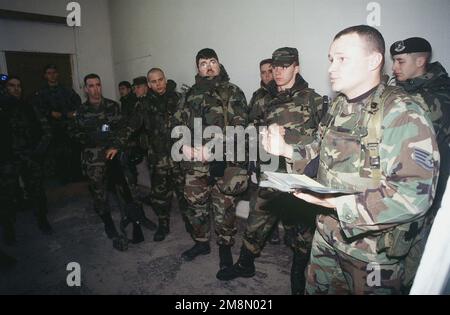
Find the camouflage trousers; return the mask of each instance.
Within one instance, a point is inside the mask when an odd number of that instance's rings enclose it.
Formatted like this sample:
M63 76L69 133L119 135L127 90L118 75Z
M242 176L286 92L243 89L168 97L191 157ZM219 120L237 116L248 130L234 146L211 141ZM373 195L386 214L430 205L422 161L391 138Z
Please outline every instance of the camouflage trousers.
M17 170L20 177L21 177L24 184L24 189L33 204L33 206L39 215L47 215L47 201L44 184L44 175L43 168L42 164L34 160L27 157L21 157L18 162Z
M217 179L217 182L213 184L209 181L209 172L206 168L205 171L193 170L188 170L186 174L184 192L187 203L186 216L192 228L191 233L192 238L196 241L205 242L209 240L210 236L210 211L212 211L215 225L215 232L217 236L217 244L222 245L234 245L234 236L237 231L235 224L236 217L235 212L237 197L232 195L227 195L221 192L218 185L222 179Z
M404 278L404 261L400 260L393 264L379 264L375 262L368 263L354 258L342 252L336 250L329 244L325 240L317 230L314 235L310 260L307 270L306 294L329 294L333 295L340 294L356 294L360 295L367 294L401 294L402 279Z
M93 204L95 212L100 216L111 212L108 197L108 175L106 162L85 163L87 162L83 160L83 166L84 172L88 179L88 186L91 196L93 200Z
M180 210L183 215L186 211L187 205L186 199L184 197L184 184L185 178L180 166L176 164L170 169L163 160L162 160L153 167L153 171L151 175L151 187L150 198L153 209L158 217L159 220L166 221L170 220L171 203L174 193L176 194Z
M3 163L0 167L0 173L1 177L0 186L0 223L12 223L15 219L15 213L17 205L17 189L19 189L19 175L22 179L24 184L24 188L30 200L32 201L34 210L37 211L38 215L47 215L47 202L43 180L43 173L41 164L27 157L21 156L13 163Z
M12 224L15 219L15 209L16 203L13 197L15 194L18 183L18 175L16 167L13 163L0 163L0 175L1 179L0 184L0 225Z
M250 197L250 210L246 230L243 237L243 243L245 247L255 255L259 255L263 248L275 224L281 219L285 230L285 238L289 246L295 251L304 255L308 255L311 247L315 226L315 216L310 207L312 206L289 194L267 189L253 188Z

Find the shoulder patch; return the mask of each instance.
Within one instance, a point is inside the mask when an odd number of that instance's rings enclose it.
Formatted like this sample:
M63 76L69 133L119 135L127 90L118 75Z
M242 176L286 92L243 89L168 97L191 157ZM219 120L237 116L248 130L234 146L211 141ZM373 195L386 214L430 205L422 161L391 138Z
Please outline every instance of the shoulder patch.
M416 163L427 171L432 171L434 166L432 154L428 152L418 148L414 148L413 158Z

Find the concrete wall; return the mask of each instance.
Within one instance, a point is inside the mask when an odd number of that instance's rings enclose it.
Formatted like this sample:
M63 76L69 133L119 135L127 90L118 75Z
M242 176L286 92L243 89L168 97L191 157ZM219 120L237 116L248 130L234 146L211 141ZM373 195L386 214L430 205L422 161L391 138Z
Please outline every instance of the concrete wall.
M328 60L327 56L329 46L334 35L342 29L348 26L367 23L369 1L359 0L322 0L318 1L296 0L140 0L127 1L120 0L110 0L110 10L113 44L114 69L117 81L132 78L146 73L149 68L157 66L166 70L167 76L180 83L193 84L196 69L194 59L198 50L205 47L214 48L228 71L232 81L240 86L249 98L259 83L258 63L261 59L270 57L274 49L284 46L293 46L299 48L303 76L320 93L331 94L327 77ZM450 0L377 0L381 7L381 25L379 29L384 35L388 48L394 41L413 36L424 36L431 42L435 52L435 59L441 61L446 68L450 70L450 40L447 33L450 28L450 21L447 16L450 11ZM389 59L385 69L390 73L391 63Z
M134 0L79 0L82 11L82 27L74 29L59 25L4 20L0 19L0 51L9 50L66 53L75 54L74 73L78 86L84 74L96 72L102 76L105 96L117 98L116 86L119 81L145 74L150 67L157 66L166 70L167 76L182 84L192 85L196 71L194 59L198 50L205 47L214 48L231 76L232 81L240 86L249 98L258 85L258 64L261 59L269 57L275 49L284 46L294 46L300 50L302 74L319 93L331 94L327 77L327 55L330 42L336 32L347 26L366 23L369 0L322 0L314 2L303 0ZM450 39L446 33L450 27L450 21L447 16L450 11L450 0L378 0L381 7L381 24L379 28L385 37L388 47L396 40L414 36L422 36L428 38L434 49L434 59L441 61L446 68L450 69ZM69 1L51 0L0 0L0 8L60 16L66 16L66 6ZM390 58L385 69L390 73Z
M73 54L73 64L74 84L80 95L84 96L81 89L83 76L92 72L98 73L102 79L104 95L110 98L116 98L115 80L113 67L109 12L107 0L79 0L81 7L81 14L82 26L74 29L64 25L6 20L0 19L0 51L22 51L41 52L64 53ZM66 5L71 1L51 0L18 0L12 1L0 0L0 8L4 9L58 16L67 16Z

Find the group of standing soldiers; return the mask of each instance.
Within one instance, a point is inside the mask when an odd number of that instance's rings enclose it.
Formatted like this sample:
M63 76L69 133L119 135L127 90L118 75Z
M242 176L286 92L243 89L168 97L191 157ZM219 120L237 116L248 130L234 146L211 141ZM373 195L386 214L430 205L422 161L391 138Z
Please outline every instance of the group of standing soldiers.
M80 161L76 143L72 142L68 134L67 123L68 113L76 111L81 101L80 97L71 89L61 86L58 81L59 74L55 65L49 65L44 68L43 74L47 84L30 98L24 98L21 79L16 76L8 76L1 88L0 95L1 136L2 150L0 156L1 191L0 196L0 202L2 206L0 212L0 224L5 244L12 245L16 242L15 222L17 210L29 208L33 208L38 227L44 234L49 235L53 233L53 229L47 218L48 209L44 181L46 177L46 162L51 151L52 160L60 179L63 183L80 179L81 173L77 171L77 164L79 169ZM10 257L1 260L1 265L14 263L14 259Z
M79 147L69 136L67 122L71 112L75 112L81 104L81 99L74 91L59 84L59 74L55 65L49 65L44 68L43 75L46 81L46 85L28 98L23 97L22 82L18 76L9 76L5 82L1 95L1 102L2 126L5 130L2 134L2 141L5 145L1 155L2 181L2 207L0 224L3 228L3 237L6 244L16 243L14 226L16 210L30 207L35 209L39 229L45 234L52 234L53 230L47 219L47 200L44 185L48 166L46 162L51 158L55 173L63 183L81 179Z

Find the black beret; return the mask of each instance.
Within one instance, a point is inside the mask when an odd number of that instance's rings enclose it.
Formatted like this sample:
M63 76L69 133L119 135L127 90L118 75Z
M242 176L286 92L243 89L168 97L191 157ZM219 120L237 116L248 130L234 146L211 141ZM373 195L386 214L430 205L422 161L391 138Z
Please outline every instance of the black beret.
M432 49L430 43L426 40L422 38L418 37L414 37L398 41L394 43L391 45L390 50L391 56L394 56L399 54L410 53L427 52L431 53Z

